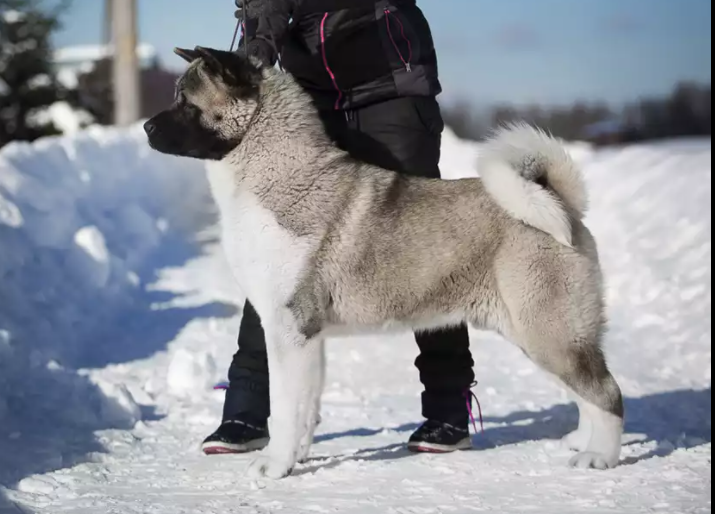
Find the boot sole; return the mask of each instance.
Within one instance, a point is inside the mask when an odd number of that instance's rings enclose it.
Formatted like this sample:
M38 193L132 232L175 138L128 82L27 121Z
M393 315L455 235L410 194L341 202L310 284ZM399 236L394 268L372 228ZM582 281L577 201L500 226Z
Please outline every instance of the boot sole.
M202 446L202 450L204 454L209 456L218 455L241 454L249 453L262 450L268 446L269 439L260 439L244 444L234 444L219 442L214 442L204 443Z
M408 448L411 452L416 453L443 454L453 453L459 451L465 451L473 449L471 438L467 438L454 445L442 445L424 442L418 443L409 443Z

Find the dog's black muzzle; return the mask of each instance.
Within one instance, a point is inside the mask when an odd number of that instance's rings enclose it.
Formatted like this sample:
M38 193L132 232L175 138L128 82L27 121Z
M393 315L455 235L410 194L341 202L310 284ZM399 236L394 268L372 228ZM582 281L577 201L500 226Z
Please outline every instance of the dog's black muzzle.
M184 148L179 136L182 132L179 126L179 120L168 111L165 111L155 116L147 121L143 127L148 139L148 142L151 148L162 153L177 155L186 154L188 149Z

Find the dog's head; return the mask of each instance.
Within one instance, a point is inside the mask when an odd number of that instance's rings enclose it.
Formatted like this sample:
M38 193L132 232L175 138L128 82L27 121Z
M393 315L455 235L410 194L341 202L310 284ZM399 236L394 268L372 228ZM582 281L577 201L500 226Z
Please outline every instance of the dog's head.
M259 92L262 75L258 65L240 54L200 47L193 50L175 49L176 53L191 64L177 83L175 100L172 106L153 117L144 126L151 147L160 152L172 155L209 160L220 160L240 144L259 105Z

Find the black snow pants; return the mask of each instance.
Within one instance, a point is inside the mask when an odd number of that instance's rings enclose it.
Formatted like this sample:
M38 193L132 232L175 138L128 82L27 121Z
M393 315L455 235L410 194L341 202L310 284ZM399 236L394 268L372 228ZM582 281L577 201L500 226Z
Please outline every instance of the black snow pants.
M404 174L432 178L440 178L439 164L442 133L444 126L437 100L433 97L403 97L350 111L326 111L321 113L326 130L339 146L357 159ZM416 361L425 390L422 396L423 417L463 427L469 421L465 395L475 378L467 328L463 327L415 336L421 353ZM238 341L238 348L229 371L230 386L227 392L224 409L224 421L238 419L259 424L264 423L270 415L269 392L269 376L264 334L259 317L253 307L246 303Z

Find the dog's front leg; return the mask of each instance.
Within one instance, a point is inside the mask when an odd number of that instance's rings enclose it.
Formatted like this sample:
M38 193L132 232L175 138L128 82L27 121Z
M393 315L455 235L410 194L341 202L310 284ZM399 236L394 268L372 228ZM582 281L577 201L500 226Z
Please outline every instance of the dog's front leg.
M266 323L266 339L270 378L271 418L270 422L271 438L269 445L261 456L250 465L248 474L252 478L261 478L280 479L290 475L297 461L300 441L307 423L303 418L307 416L309 409L299 408L308 402L311 389L311 366L315 361L315 353L320 351L319 341L308 341L291 322L274 324Z

